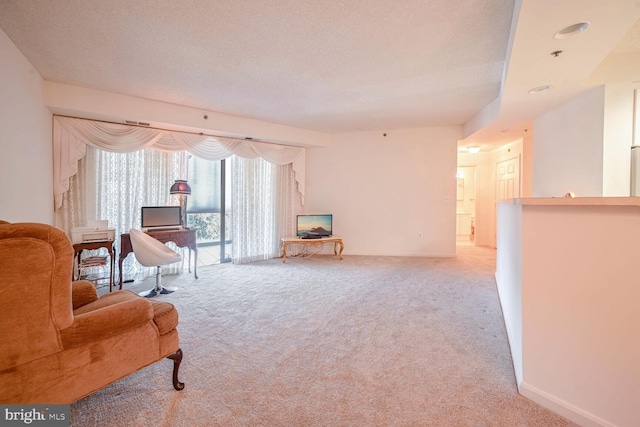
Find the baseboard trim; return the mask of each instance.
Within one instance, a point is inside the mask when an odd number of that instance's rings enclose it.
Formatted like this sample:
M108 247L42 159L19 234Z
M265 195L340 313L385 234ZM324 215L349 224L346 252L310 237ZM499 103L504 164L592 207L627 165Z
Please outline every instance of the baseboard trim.
M519 388L520 394L546 408L551 410L583 427L619 427L614 424L598 417L571 404L555 396L549 394L522 381Z

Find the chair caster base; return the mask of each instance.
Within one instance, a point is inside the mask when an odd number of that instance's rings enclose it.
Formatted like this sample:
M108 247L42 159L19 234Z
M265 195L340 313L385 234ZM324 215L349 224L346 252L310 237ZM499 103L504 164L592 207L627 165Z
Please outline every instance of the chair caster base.
M169 287L167 288L163 287L159 290L155 288L148 291L142 292L137 295L139 295L143 297L150 298L155 297L159 295L171 294L177 290L177 288L173 287Z

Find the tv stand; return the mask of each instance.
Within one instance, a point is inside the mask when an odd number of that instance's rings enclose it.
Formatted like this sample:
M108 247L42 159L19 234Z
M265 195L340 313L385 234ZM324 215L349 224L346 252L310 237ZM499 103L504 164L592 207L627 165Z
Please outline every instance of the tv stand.
M344 245L341 237L331 236L327 237L313 238L290 237L282 238L281 249L283 261L281 262L285 263L287 258L287 254L286 250L288 245L293 244L300 244L306 246L320 246L326 243L334 243L334 255L338 256L341 261L343 259L342 254L344 247Z

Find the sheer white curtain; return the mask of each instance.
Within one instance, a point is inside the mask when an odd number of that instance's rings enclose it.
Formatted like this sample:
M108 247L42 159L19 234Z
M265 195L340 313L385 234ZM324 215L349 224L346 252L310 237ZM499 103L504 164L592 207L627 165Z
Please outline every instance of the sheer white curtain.
M275 201L276 211L276 220L274 225L276 238L276 256L280 255L281 238L288 237L296 235L296 222L297 216L302 210L302 195L297 189L298 184L291 164L286 165L278 165L277 168Z
M69 227L87 224L86 219L107 219L111 228L116 228L116 235L127 232L131 227L140 227L140 206L177 205L178 199L169 195L169 188L177 177L187 177L188 154L184 152L168 153L149 148L131 153L114 153L88 147L86 157L79 161L78 174L70 178L70 189L65 195L62 209L63 223ZM280 238L295 234L295 220L302 207L301 199L292 165L277 165L260 158L248 159L233 155L230 159L231 177L231 215L232 259L234 263L243 263L276 257L280 256ZM123 264L123 278L128 279L140 279L153 274L154 270L140 266L130 255ZM181 264L165 267L164 273L180 272ZM119 254L119 240L116 238L116 249Z
M262 158L274 164L282 165L292 163L298 190L304 204L305 180L305 148L223 137L218 137L149 128L143 128L113 123L108 123L70 117L54 116L53 123L53 173L54 199L56 211L61 208L64 195L69 189L69 179L78 173L78 161L84 157L88 146L112 152L132 152L151 147L167 152L178 152L185 151L197 157L209 160L220 160L235 155L245 158Z
M168 153L149 148L129 153L115 153L87 147L87 156L79 161L78 174L70 179L70 189L65 195L62 211L63 223L70 228L74 226L85 225L87 219L100 219L109 221L109 227L116 229L116 236L140 226L141 206L152 206L175 205L180 201L175 197L170 195L169 190L175 179L183 179L187 177L187 153L183 152ZM139 279L154 274L156 269L141 267L130 255L123 264L123 278L128 279ZM163 267L166 274L180 272L182 268L181 263ZM116 239L116 253L120 252L119 239ZM174 250L183 251L173 245Z
M235 262L244 262L278 256L280 238L295 233L295 216L304 201L305 175L305 152L303 148L221 137L215 137L149 128L139 128L113 123L107 123L75 118L54 116L53 131L54 172L54 197L57 215L56 223L67 231L76 226L84 226L87 219L107 219L118 234L138 225L140 205L162 205L178 202L168 198L168 190L174 179L187 179L187 153L210 160L218 160L232 156L232 192L233 198L232 233Z
M280 239L295 232L295 218L301 207L301 199L296 187L295 174L291 165L275 165L261 158L249 159L233 156L231 160L232 222L232 259L234 263L243 263L277 257L280 253Z

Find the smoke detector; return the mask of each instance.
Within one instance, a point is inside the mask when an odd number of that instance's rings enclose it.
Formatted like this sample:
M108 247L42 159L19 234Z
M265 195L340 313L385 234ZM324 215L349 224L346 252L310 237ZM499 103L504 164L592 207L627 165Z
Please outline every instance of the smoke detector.
M574 24L562 29L555 33L554 38L559 39L564 39L581 33L590 27L590 22L586 21Z

